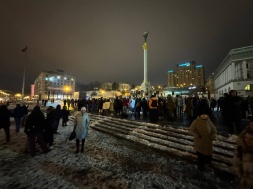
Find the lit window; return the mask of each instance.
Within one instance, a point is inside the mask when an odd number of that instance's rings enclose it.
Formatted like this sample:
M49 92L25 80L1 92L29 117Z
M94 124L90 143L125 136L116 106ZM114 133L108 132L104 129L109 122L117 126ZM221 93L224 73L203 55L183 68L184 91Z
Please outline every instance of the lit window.
M250 90L250 85L246 85L245 90L248 90L246 91Z

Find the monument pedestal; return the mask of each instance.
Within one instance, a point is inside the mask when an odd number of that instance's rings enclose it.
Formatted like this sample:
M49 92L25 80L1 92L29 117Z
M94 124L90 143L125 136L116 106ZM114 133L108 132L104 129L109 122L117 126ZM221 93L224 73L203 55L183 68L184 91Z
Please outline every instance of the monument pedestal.
M144 96L148 95L146 96L148 96L151 90L151 87L150 82L146 81L143 81L141 85L140 90L143 91Z

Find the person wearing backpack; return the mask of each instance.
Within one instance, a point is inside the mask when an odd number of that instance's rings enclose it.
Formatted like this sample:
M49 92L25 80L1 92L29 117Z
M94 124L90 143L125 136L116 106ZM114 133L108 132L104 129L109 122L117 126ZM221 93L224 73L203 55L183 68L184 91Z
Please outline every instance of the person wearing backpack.
M152 123L156 123L158 118L157 108L158 106L158 100L155 95L152 95L149 101L148 105L149 105L150 121Z

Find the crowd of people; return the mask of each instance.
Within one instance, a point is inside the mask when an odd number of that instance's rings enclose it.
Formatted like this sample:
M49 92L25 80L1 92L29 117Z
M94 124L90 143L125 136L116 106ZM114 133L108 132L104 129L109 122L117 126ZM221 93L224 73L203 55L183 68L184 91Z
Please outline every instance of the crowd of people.
M41 111L40 106L35 106L31 113L28 115L28 106L17 104L12 113L9 111L6 105L0 105L0 128L4 129L6 136L6 142L10 142L10 116L14 117L16 132L20 132L20 128L23 124L24 130L27 135L27 140L26 149L32 157L36 155L36 141L40 146L43 153L48 153L53 146L54 140L54 135L58 134L57 130L60 123L60 119L62 119L62 127L67 126L70 107L78 111L74 120L75 125L74 130L76 134L76 153L83 153L85 140L88 134L88 127L90 120L88 112L95 112L99 114L104 114L108 111L115 116L126 116L130 113L139 119L142 111L143 117L149 117L151 123L155 123L162 119L173 120L186 115L189 122L189 132L193 135L195 148L198 161L198 167L200 171L205 171L206 165L211 163L212 159L213 147L212 142L217 138L217 131L215 125L212 121L213 111L219 111L221 114L228 128L229 134L238 134L237 145L232 162L232 164L238 179L239 188L253 188L253 120L251 115L252 109L250 98L243 98L238 96L236 90L231 90L228 94L226 93L216 101L214 98L209 99L205 97L199 98L197 95L192 97L183 97L180 95L173 96L169 95L165 97L153 95L148 99L139 97L127 98L118 97L109 99L95 99L63 100L63 108L58 104L55 109L51 106L47 107L46 115ZM247 117L250 121L246 128L242 127L241 121ZM81 151L80 148L80 141L81 143Z
M25 151L29 152L31 156L35 156L36 152L35 147L36 142L39 144L43 152L46 153L53 147L53 143L54 135L59 133L57 132L61 117L62 119L62 126L67 126L68 117L70 113L65 106L61 109L61 105L57 105L56 108L49 106L46 111L46 115L41 111L40 106L35 106L29 115L28 112L28 105L23 105L17 104L13 111L8 110L7 105L4 104L0 106L0 128L4 129L6 137L6 142L10 142L10 117L13 117L15 122L15 128L16 133L19 133L21 127L24 127L24 131L27 135L27 140L26 147Z
M247 118L249 114L250 116L253 108L253 97L249 97L245 98L238 96L236 90L231 90L230 92L225 94L217 100L213 97L209 99L203 96L199 97L198 95L190 96L175 95L177 96L168 95L167 97L153 95L148 98L140 97L128 97L130 98L123 97L119 97L107 99L102 98L96 99L81 99L77 101L78 111L82 107L86 107L88 112L96 112L100 114L105 114L109 113L111 115L126 117L131 113L137 119L141 117L141 112L143 118L149 118L151 122L155 123L160 120L174 121L185 116L189 125L199 116L199 108L203 102L207 104L209 113L208 114L213 123L215 120L213 115L215 110L219 113L224 123L227 127L229 134L239 134L244 128L242 120ZM105 106L106 103L109 106Z

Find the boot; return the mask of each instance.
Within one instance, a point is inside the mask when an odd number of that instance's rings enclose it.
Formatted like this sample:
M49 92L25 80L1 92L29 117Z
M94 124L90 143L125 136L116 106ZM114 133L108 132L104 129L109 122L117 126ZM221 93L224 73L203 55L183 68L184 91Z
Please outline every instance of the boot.
M82 139L82 140L81 153L85 152L84 151L84 147L85 139Z
M76 143L76 153L75 151L76 154L79 153L79 140L77 138Z

